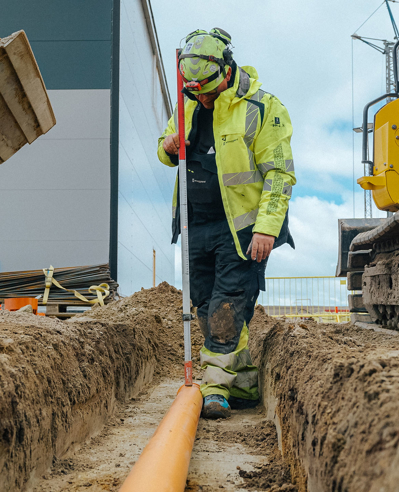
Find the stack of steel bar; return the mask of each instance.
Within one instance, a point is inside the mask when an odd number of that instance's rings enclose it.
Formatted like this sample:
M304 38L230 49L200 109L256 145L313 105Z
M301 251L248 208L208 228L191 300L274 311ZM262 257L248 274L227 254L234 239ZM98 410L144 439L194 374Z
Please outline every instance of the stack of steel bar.
M110 293L104 300L105 303L109 302L114 299L117 293L118 284L111 278L108 264L99 265L59 268L54 268L54 277L64 288L77 291L89 300L97 299L96 291L90 293L88 289L92 286L98 286L103 283L108 284ZM30 271L20 271L0 273L0 301L6 298L25 297L37 297L44 294L45 288L45 276L42 270L32 270ZM73 293L58 288L53 284L50 289L49 298L49 302L57 302L75 304L83 304Z

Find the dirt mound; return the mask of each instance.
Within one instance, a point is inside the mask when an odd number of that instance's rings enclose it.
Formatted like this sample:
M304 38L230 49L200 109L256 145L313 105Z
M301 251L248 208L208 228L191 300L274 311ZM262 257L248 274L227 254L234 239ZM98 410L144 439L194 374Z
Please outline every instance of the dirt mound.
M183 376L183 325L181 315L181 293L164 282L157 288L139 292L130 297L91 310L68 321L63 321L21 313L0 312L0 474L5 491L19 491L31 484L67 451L102 429L107 418L113 413L116 401L134 396L152 377L154 372L160 375L174 373ZM193 341L194 369L198 372L198 350L202 343L198 328L193 322Z
M293 323L287 320L278 320L268 317L262 308L258 307L250 327L252 333L251 346L254 362L259 365L265 404L270 407L272 400L266 401L272 395L276 402L275 412L281 425L283 454L291 466L292 477L301 490L318 491L354 491L359 492L396 491L399 483L399 364L399 338L397 333L387 334L358 328L352 325L320 324L313 322Z
M100 307L100 306L72 318L69 322L74 323L85 323L94 321L115 323L128 322L138 326L150 323L154 329L154 335L151 340L157 348L156 357L158 363L155 373L159 375L166 374L173 375L183 375L184 351L184 339L182 315L182 292L166 282L162 282L157 287L149 289L143 289L133 295ZM191 323L192 356L194 376L198 376L200 371L199 360L199 351L203 343L203 339L196 318ZM192 312L195 316L196 310L192 308Z

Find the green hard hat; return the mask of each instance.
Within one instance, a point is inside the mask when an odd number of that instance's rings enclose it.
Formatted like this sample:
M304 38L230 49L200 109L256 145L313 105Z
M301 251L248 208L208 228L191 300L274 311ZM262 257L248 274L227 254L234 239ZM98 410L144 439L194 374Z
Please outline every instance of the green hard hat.
M179 69L188 90L196 94L206 93L213 90L225 79L227 71L224 67L232 62L232 52L226 47L231 41L230 36L224 31L215 27L208 33L202 30L198 30L191 33L186 37L186 43L179 56Z

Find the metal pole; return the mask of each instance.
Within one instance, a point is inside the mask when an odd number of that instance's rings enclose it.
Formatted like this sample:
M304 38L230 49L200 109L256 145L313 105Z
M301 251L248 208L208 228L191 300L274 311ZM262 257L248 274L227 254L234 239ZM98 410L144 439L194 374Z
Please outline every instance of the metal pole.
M279 296L278 313L280 317L281 314L281 309L280 311L281 303L281 296L280 289L281 283L279 280L278 285L278 292Z
M365 204L364 218L372 218L372 197L371 190L367 190L365 188L364 192ZM365 176L372 176L373 174L373 167L371 163L370 165L370 160L369 139L367 139L367 159L369 162L369 164L364 164L364 168Z
M154 248L153 250L153 287L157 286L156 285L156 252Z
M386 93L395 92L395 82L393 62L393 53L394 43L392 42L384 41L385 54L386 68ZM392 98L388 96L386 103L391 102Z
M184 348L185 360L184 364L185 382L185 386L192 386L192 371L191 348L191 331L190 322L192 318L190 308L189 260L188 225L187 190L186 159L185 134L184 96L182 92L183 88L183 81L179 69L179 48L176 52L177 69L178 111L179 152L179 195L180 215L181 237L182 271L183 311L184 337Z

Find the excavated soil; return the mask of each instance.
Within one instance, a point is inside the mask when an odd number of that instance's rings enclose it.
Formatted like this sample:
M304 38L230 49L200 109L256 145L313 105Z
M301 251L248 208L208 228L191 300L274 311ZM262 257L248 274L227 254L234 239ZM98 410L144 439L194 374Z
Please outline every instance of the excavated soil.
M245 486L247 490L272 490L276 492L285 491L297 492L297 488L291 482L291 477L288 465L284 462L278 446L277 432L274 423L263 418L252 425L243 425L242 428L231 431L216 432L223 435L221 437L231 443L236 443L244 445L249 449L249 454L256 454L266 457L266 463L256 466L254 470L250 471L243 468L239 467L239 476L245 480Z
M155 288L143 289L132 296L111 303L105 306L90 310L71 319L70 323L92 323L96 321L111 323L127 323L146 334L149 327L148 337L156 348L156 362L155 375L161 376L166 375L172 376L181 375L181 369L184 358L184 340L182 318L182 292L164 282ZM203 343L203 338L196 319L191 322L191 333L193 369L193 378L200 372L199 359L199 351Z
M292 477L300 491L365 492L395 492L399 490L399 340L397 332L383 333L362 329L352 325L320 324L311 321L295 323L283 319L279 320L268 317L260 305L251 324L252 339L251 348L255 363L259 365L264 401L270 418L274 418L281 428L281 445L284 458L290 465Z
M41 317L30 314L0 311L0 482L4 490L11 491L28 490L49 468L53 462L80 445L85 439L100 432L108 418L114 413L116 402L135 396L154 376L177 374L184 358L181 316L181 293L167 284L161 284L158 288L141 291L132 296L89 311L68 321ZM198 327L193 322L193 348L198 352L201 342ZM200 370L197 357L194 361L194 373Z
M183 373L183 329L181 319L181 292L163 282L157 287L91 310L68 321L38 317L29 314L0 312L0 491L36 490L45 492L118 490L126 475L172 402ZM252 410L235 411L228 421L200 422L186 490L208 492L220 489L237 491L397 492L399 480L399 338L396 333L378 333L349 325L319 324L309 321L296 323L267 316L262 307L258 307L250 327L251 336L250 347L254 361L259 367L263 404ZM201 378L198 353L203 340L195 320L192 325L194 377Z

